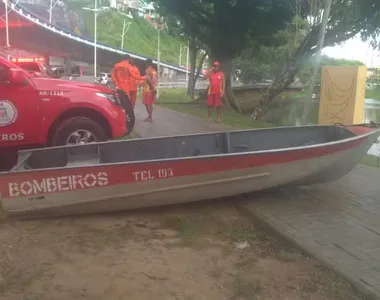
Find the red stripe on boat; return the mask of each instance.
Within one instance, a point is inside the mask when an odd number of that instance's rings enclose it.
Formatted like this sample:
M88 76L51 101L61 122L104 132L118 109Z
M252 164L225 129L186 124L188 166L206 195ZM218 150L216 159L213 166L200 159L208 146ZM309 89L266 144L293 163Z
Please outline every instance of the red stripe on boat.
M224 171L252 168L314 158L335 153L353 148L363 142L365 138L359 138L352 141L323 146L299 149L247 154L243 153L234 155L213 157L195 157L192 159L182 159L162 161L156 161L111 165L78 167L72 168L64 168L56 170L40 170L6 174L3 178L0 178L0 189L1 195L5 198L19 196L34 196L42 194L58 193L91 188L95 188L125 184L149 180L157 180L175 177L198 175Z
M349 126L345 128L349 130L352 132L357 135L363 135L368 133L374 130L373 128L361 126Z

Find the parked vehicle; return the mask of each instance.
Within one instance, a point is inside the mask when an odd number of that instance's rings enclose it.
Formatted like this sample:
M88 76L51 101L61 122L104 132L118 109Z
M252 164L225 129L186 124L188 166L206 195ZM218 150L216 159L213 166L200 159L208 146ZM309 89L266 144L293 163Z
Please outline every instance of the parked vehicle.
M111 74L107 73L100 73L97 78L97 83L110 87L113 82L111 76Z
M19 154L18 164L8 173L0 173L0 205L7 214L28 217L77 214L123 210L213 199L283 186L297 186L328 182L338 179L350 172L359 162L380 135L380 128L372 128L365 126L337 126L326 126L287 127L189 135L121 141L24 151Z
M124 136L132 130L134 123L129 122L127 129L127 120L134 119L133 110L127 97L121 92L116 93L105 87L88 83L54 79L39 72L25 71L15 64L0 58L0 149L1 163L8 163L3 157L4 153L12 153L16 150L41 146L57 146L71 144L79 144L104 141Z

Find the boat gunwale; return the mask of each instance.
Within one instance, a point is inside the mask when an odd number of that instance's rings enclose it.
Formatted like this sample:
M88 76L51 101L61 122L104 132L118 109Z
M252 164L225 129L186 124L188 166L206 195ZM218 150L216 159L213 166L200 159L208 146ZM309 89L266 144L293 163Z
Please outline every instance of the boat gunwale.
M225 153L207 155L191 156L169 158L120 162L112 163L103 163L91 165L54 167L48 168L34 169L0 172L0 180L8 175L15 175L33 172L56 171L87 168L102 167L148 163L156 162L155 163L172 161L185 160L210 159L214 158L253 155L260 155L270 153L295 151L300 150L314 149L331 146L348 143L357 140L364 139L372 135L380 135L380 128L371 128L372 130L367 133L358 135L348 129L350 127L361 126L362 125L353 125L340 126L354 134L355 136L330 142L294 147L282 148L265 150L241 152ZM256 128L254 129L248 129L229 131L224 131L204 133L198 133L185 135L165 136L137 139L140 141L156 139L170 138L200 135L208 135L235 132L242 132L262 130L270 130L288 128L293 128L289 126L283 126L281 127L277 127L261 129ZM25 150L19 151L19 153L27 153L31 151L43 151L49 149L56 149L78 147L84 147L92 144L64 146ZM119 143L127 143L135 140L118 140L116 141L107 141L95 144L97 145ZM335 125L308 125L296 128L305 128L332 127Z

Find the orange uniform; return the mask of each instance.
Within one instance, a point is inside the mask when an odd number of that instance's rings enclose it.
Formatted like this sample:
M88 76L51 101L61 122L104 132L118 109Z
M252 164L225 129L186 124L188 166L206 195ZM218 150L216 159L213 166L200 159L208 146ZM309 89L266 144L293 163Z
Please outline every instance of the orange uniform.
M135 107L135 104L137 99L137 95L138 85L143 83L143 80L131 80L130 95L130 99L133 107ZM138 69L134 64L131 69L133 76L137 77L141 77L139 69Z
M136 71L134 71L134 67L127 61L123 61L121 62L116 64L113 69L111 75L112 79L116 86L124 91L131 100L131 90L133 90L135 83L136 80L144 80L144 77L140 76L140 74L136 74Z
M155 69L149 66L146 70L146 74L150 80L146 79L145 80L143 86L143 103L146 105L150 105L154 104L155 100L155 89L157 86L158 82L157 73ZM153 86L150 85L153 84Z
M143 83L144 81L144 79L140 79L142 80L133 80L131 83L131 91L137 91L138 89L138 85ZM134 77L141 77L141 75L139 69L135 66L133 65L131 70L132 70Z
M225 84L224 75L222 72L218 71L216 72L212 72L207 75L207 76L209 80L208 101L208 106L219 107L221 106L222 98L224 94L225 88Z

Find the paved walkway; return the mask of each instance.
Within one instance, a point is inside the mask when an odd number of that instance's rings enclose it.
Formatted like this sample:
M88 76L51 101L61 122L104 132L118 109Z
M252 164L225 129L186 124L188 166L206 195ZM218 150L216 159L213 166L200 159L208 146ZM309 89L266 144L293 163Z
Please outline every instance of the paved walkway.
M161 107L157 106L154 109L153 113L154 123L143 122L147 115L145 108L141 103L141 102L137 102L135 110L136 120L135 130L138 135L142 137L170 136L175 135L188 134L206 132L213 132L231 130L231 128L221 124L212 123L210 124L205 120Z
M293 189L284 189L258 197L252 196L252 200L243 206L246 211L269 225L284 236L346 278L364 293L380 300L380 169L359 165L355 170L341 180L327 184Z
M364 293L375 299L380 299L380 169L359 165L355 170L339 181L328 184L300 188L284 189L267 193L252 194L250 201L239 204L240 208L247 213L261 220L312 255L329 266L351 282ZM210 125L203 120L159 107L155 108L156 121L152 124L141 122L145 115L142 105L138 105L136 109L137 118L136 131L143 137L171 135L224 130L229 128L215 123Z

